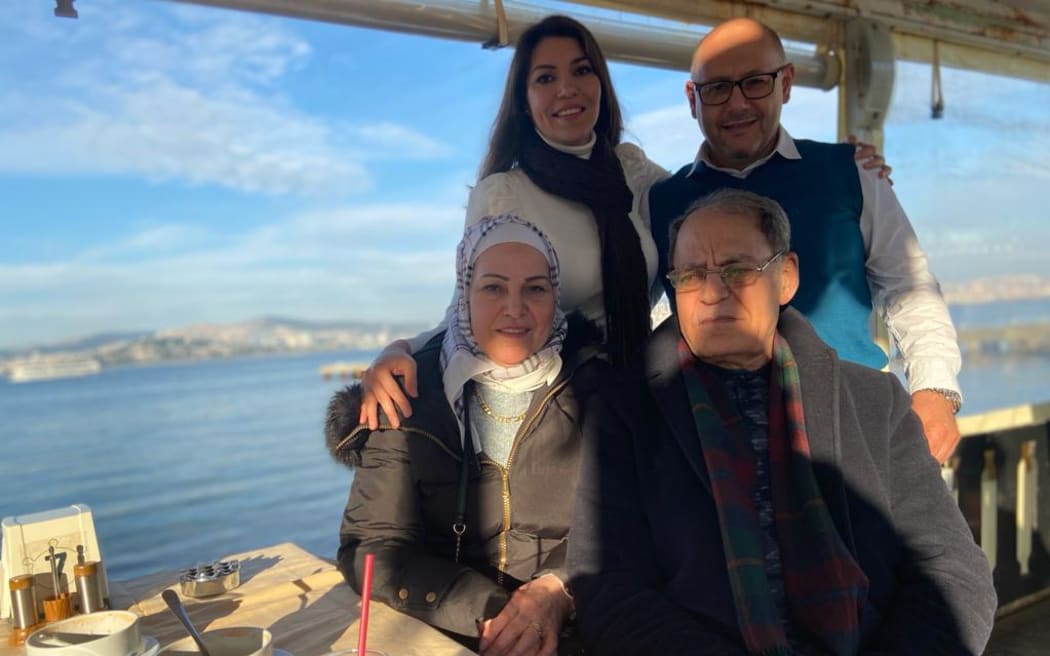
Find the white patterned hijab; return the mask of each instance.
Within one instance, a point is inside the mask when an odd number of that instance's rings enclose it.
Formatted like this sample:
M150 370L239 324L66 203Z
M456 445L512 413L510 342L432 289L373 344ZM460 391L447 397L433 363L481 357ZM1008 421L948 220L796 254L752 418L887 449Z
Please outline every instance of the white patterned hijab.
M477 380L513 393L530 392L552 383L560 372L562 360L560 354L567 330L567 319L560 305L559 266L557 256L546 235L532 223L513 215L506 214L487 217L467 227L457 250L455 296L447 317L447 329L442 343L441 362L445 395L457 418L462 440L464 411L463 388L468 380ZM522 243L532 247L547 259L555 304L551 334L542 348L519 364L505 367L491 360L480 350L470 325L469 293L475 261L486 250L501 243ZM476 451L481 451L476 434L474 439Z

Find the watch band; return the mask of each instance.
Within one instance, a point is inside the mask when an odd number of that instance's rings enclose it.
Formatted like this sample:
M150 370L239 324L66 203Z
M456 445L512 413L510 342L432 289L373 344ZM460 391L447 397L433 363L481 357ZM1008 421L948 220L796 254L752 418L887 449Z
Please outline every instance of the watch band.
M961 395L957 392L953 390L944 388L927 388L927 390L939 394L948 400L952 407L953 414L957 414L961 408L962 400Z

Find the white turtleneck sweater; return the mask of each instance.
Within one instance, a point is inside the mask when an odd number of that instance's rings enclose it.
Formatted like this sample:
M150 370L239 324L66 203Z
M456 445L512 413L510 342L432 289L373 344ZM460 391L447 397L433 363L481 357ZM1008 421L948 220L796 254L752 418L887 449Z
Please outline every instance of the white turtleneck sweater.
M588 207L545 192L535 185L521 169L515 168L509 171L490 175L480 181L471 191L468 202L466 220L468 226L487 216L499 214L514 214L535 224L547 235L558 255L560 266L561 306L567 312L580 311L585 317L604 326L600 248L598 234L593 215ZM621 143L615 150L623 168L627 183L634 196L630 218L638 234L647 266L647 274L653 303L659 299L661 287L655 279L657 270L657 250L651 234L648 210L648 192L652 184L669 176L665 169L647 159L643 151L635 144ZM594 136L589 143L581 146L566 146L543 139L555 149L584 158L589 157L594 143ZM443 320L440 325L409 340L412 352L417 352L433 335L447 327Z

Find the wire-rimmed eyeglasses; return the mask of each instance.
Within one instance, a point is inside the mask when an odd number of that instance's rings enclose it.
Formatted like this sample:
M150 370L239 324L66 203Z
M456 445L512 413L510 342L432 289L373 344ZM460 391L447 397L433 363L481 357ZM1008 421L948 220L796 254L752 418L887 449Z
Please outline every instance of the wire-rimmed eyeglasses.
M702 267L688 267L681 269L675 269L666 274L672 286L679 292L691 292L703 288L709 275L717 275L728 289L739 289L755 283L762 274L772 263L787 251L781 250L772 255L765 263L755 268L740 264L730 264L717 269L709 269Z
M739 86L744 97L753 100L761 99L771 95L775 87L775 80L789 64L784 64L773 72L756 74L737 80L720 80L704 83L693 82L695 92L703 105L719 105L728 102L732 94L733 88Z

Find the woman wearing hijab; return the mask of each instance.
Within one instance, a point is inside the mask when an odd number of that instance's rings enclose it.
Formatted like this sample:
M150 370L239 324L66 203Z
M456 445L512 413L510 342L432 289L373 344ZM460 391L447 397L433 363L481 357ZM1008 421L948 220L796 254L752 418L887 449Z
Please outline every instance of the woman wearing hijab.
M620 366L650 332L650 308L662 293L656 279L658 254L650 230L647 192L652 184L669 176L666 170L651 161L634 144L622 143L623 121L605 58L592 34L580 22L566 16L548 16L523 32L511 63L502 100L479 177L468 201L467 226L487 215L506 213L527 217L548 235L562 262L562 308L567 312L577 311L603 328L607 350L613 363ZM397 425L397 408L407 417L413 412L408 396L415 396L416 371L412 354L445 325L409 340L399 340L388 346L365 375L361 422L376 426L379 406ZM882 159L866 146L860 154L874 156L871 165L881 165ZM404 376L404 390L394 378Z
M554 654L573 602L564 587L566 542L577 479L581 420L585 399L607 373L607 364L599 356L600 330L583 320L568 320L559 306L559 268L555 251L544 233L527 221L503 214L469 225L457 252L457 288L447 327L413 356L420 379L414 414L395 429L384 416L376 430L358 423L359 386L338 392L329 404L326 431L331 454L356 470L340 533L339 566L350 585L359 590L364 553L376 554L373 597L449 633L484 654Z

